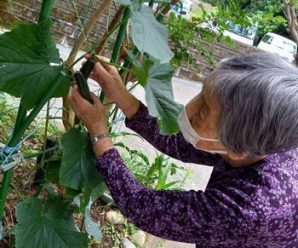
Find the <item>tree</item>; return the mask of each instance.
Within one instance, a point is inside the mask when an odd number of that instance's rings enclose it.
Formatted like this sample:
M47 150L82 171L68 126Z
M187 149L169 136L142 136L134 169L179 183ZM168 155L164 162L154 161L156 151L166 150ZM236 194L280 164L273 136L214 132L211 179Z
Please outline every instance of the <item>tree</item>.
M291 36L298 45L298 27L296 11L297 1L291 0L283 0L284 6L284 15L286 16L288 23L288 30Z
M284 11L283 0L241 0L237 2L237 3L241 10L247 14L252 20L252 21L258 25L258 29L257 36L261 38L268 32L273 32L287 37L289 35L287 31L287 19L285 16ZM218 6L222 5L227 6L232 4L233 0L218 1L216 0L209 0L205 1L215 5L213 6Z
M255 3L250 7L249 11L250 15L253 19L255 21L258 23L258 36L262 37L264 35L268 32L272 32L288 37L289 35L287 31L287 21L284 15L283 10L283 6L282 1L278 0L267 0L265 1L254 1Z

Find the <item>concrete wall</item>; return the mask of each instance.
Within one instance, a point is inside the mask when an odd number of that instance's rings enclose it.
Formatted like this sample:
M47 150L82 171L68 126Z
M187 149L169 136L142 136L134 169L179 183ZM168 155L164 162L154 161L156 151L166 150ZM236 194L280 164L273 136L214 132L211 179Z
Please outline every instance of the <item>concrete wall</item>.
M80 29L79 25L77 23L76 14L68 0L56 0L53 12L53 30L56 37L57 43L62 43L72 45ZM0 0L0 9L3 11L1 20L3 24L5 20L9 23L12 19L16 20L17 19L28 22L33 22L37 21L41 4L41 0ZM211 50L213 54L215 63L225 58L239 54L245 54L257 51L255 47L248 46L244 44L236 42L233 47L229 47L226 45L218 43L211 43L203 42L207 49ZM178 70L176 75L182 78L189 79L196 81L200 81L202 77L207 76L213 68L213 65L197 51L192 50L192 54L197 58L197 64L199 65L200 71L194 69L185 64ZM112 4L110 8L104 14L102 18L98 21L89 38L91 42L97 41L104 33L110 20L116 12L116 5ZM72 0L76 5L77 11L83 20L88 18L88 14L92 13L92 10L98 6L102 0ZM5 6L5 2L11 2Z

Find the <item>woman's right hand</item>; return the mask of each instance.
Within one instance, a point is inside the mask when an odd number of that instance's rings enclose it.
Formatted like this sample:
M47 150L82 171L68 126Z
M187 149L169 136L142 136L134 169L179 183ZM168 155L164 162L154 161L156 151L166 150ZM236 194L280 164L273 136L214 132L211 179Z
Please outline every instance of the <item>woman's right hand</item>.
M113 66L108 64L102 63L97 61L92 72L91 71L90 77L94 80L101 86L107 97L117 105L124 113L128 118L132 117L137 111L139 106L139 102L134 96L129 93L124 84L119 74L117 69ZM107 60L107 58L103 57L99 57L103 61ZM92 57L89 54L87 57L88 58Z

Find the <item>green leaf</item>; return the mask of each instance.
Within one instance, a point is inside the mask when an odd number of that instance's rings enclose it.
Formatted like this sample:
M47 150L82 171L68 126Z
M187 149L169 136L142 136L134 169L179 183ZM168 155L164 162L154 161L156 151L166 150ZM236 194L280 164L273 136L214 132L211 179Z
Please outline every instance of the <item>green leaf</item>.
M103 194L106 187L104 183L103 183L99 185L99 186L92 190L91 189L87 189L79 195L74 198L73 202L79 209L80 213L84 215L84 220L85 228L88 234L93 237L96 241L100 241L102 238L101 226L97 223L92 220L91 213L91 207L94 201L96 200Z
M102 240L102 236L101 225L96 222L92 220L91 215L91 206L89 207L87 207L85 211L85 217L84 222L86 229L87 233L91 236L97 241L101 241Z
M82 190L76 190L68 187L64 187L64 196L68 199L72 199L76 197L77 196L82 193Z
M133 42L136 46L140 52L144 52L148 54L162 63L167 62L172 58L174 54L170 49L168 43L168 38L167 27L161 24L156 20L154 15L151 9L146 6L142 6L142 7L132 11L131 26L132 30L131 33Z
M142 66L143 65L139 62L138 57L133 51L128 51L127 54L127 59L136 67L137 67L141 68Z
M155 63L150 70L148 80L145 86L146 97L146 101L148 105L149 113L153 116L158 118L159 120L161 134L171 134L175 133L179 131L179 127L177 122L177 118L180 113L182 109L182 105L175 102L174 100L172 86L171 81L173 73L173 70L170 64L159 64Z
M125 149L130 155L133 161L135 156L140 158L141 159L145 162L145 164L149 166L150 164L148 157L140 151L139 150L131 149L123 143L121 142L117 142L119 143L115 143L114 145Z
M164 190L176 187L179 185L179 181L175 181L168 183L162 186L164 187L160 190Z
M171 164L169 163L168 162L165 166L165 168L161 167L160 166L159 172L158 183L156 187L157 190L161 190L166 185L168 177L170 174L171 168Z
M62 136L61 142L63 149L62 165L60 171L59 175L60 179L60 183L63 185L77 190L86 187L95 188L102 181L99 175L99 173L96 169L95 164L96 163L90 142L87 133L78 129L73 128L67 133Z
M154 63L150 60L145 60L142 66L140 67L137 66L133 68L133 70L137 78L139 83L144 87L146 85L149 75L150 70L153 64Z
M61 165L61 160L53 160L48 162L46 167L46 171L45 175L46 181L53 183L59 184L59 172Z
M59 197L51 197L46 201L42 201L37 198L30 198L19 204L18 204L16 212L18 223L16 227L16 248L42 248L87 248L87 235L77 231L72 216L72 211L64 201Z
M23 105L28 109L33 108L40 100L47 91L59 74L64 70L60 63L59 53L56 47L50 30L51 24L51 20L47 20L38 24L22 24L18 26L10 32L5 33L0 36L0 90L10 94L16 97L20 97ZM60 97L66 95L69 89L70 81L68 77L65 77L65 79L55 93L50 97Z
M101 225L93 220L91 216L91 207L93 203L92 197L91 197L88 205L85 209L85 213L84 214L85 218L84 220L85 228L88 234L93 237L93 239L97 241L101 241L102 239L102 234Z
M107 189L107 187L103 181L102 183L100 183L97 187L92 190L91 194L90 198L91 196L91 201L93 202L97 200Z

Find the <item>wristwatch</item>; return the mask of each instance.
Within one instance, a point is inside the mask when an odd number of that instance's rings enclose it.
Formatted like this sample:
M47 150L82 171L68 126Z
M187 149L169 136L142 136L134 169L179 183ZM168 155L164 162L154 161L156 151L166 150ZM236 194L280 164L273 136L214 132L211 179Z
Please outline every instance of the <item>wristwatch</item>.
M98 142L105 138L109 137L109 133L105 133L101 134L91 137L90 138L92 145L94 145Z

